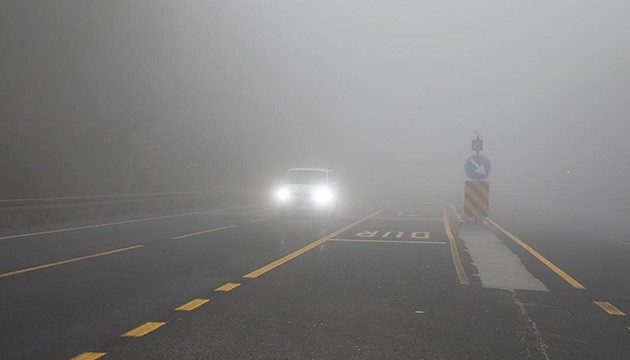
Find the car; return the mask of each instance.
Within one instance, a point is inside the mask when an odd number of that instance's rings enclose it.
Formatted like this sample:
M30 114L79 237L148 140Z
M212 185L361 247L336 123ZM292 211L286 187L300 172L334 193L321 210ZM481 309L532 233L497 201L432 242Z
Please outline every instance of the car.
M331 215L335 215L338 211L339 202L338 200L337 185L334 179L333 170L324 168L292 168L288 170L285 176L275 194L278 211L281 216L299 212L304 212L325 213Z

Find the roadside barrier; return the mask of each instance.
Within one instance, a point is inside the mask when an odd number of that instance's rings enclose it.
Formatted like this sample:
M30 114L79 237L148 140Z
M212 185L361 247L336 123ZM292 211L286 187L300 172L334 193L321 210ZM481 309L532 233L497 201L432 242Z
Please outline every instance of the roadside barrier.
M251 202L263 198L263 192L255 190L232 190L225 191L154 193L125 194L103 195L76 197L67 197L28 199L0 200L0 229L4 229L86 220L92 220L138 214L146 214L167 213L192 210L201 210L239 201L246 201Z

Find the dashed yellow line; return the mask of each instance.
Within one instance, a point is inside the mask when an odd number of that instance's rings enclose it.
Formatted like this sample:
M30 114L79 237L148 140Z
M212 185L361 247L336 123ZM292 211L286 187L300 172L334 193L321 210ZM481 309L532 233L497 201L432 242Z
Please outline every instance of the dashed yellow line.
M186 238L204 234L213 232L227 229L235 227L235 225L228 225L230 226L225 226L207 230L202 231L173 237L172 240L178 240Z
M113 254L134 249L143 247L145 245L136 245L134 246L128 247L95 254L74 258L33 267L28 268L14 271L6 273L0 274L0 278L4 278L16 275L39 270L71 263L89 259Z
M299 256L331 239L344 232L379 214L382 210L376 212L338 230L318 240L295 251L277 260L258 269L243 276L245 278L256 278L282 265Z
M4 240L49 234L73 231L87 229L103 227L116 225L127 224L150 221L170 218L212 213L221 211L232 210L255 207L260 205L249 205L245 206L206 210L201 211L177 214L168 215L153 217L129 220L106 223L82 226L51 230L38 232L18 234L0 237L0 240Z
M209 302L209 299L195 299L191 301L175 309L175 310L180 311L191 311Z
M242 284L239 283L227 283L218 288L215 289L215 291L227 292L232 290L236 288Z
M608 302L602 302L594 301L594 303L609 314L611 315L618 316L625 316L626 314L612 304Z
M448 219L448 215L445 206L439 205L442 210L443 221L445 230L447 236L453 263L457 274L458 275L459 283L463 285L468 285L470 282L468 277L464 269L459 253L456 242L451 229L450 223Z
M585 287L576 280L569 275L543 256L530 246L518 238L513 234L498 224L490 218L485 219L496 228L502 232L519 245L539 260L567 282L576 289L585 289Z
M148 322L131 330L120 336L125 337L141 337L157 329L166 324L165 322Z
M106 353L98 352L87 352L80 354L70 359L73 360L95 360L100 358L106 355Z

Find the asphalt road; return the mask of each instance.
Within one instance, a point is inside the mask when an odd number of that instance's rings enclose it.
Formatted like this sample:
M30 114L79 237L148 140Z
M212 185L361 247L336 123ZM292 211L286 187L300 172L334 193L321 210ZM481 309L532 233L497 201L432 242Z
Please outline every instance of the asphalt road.
M20 233L0 234L0 359L174 359L630 359L630 320L619 313L630 313L630 233L617 226L613 235L592 226L587 230L569 221L507 213L493 219L499 227L462 225L452 207L426 203L404 208L371 206L350 207L336 217L314 216L277 217L267 204L234 204L210 211L142 219L118 219L108 224L76 224L52 228L24 229Z

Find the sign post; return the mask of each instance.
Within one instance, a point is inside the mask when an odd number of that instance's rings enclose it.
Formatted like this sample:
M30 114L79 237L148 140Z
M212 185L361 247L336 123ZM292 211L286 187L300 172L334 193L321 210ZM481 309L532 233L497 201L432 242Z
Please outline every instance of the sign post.
M488 177L491 171L491 164L488 158L480 154L483 149L483 140L478 134L475 140L473 138L471 149L477 153L469 157L465 164L465 172L470 180L465 182L465 214L470 217L474 218L476 223L481 223L482 219L489 216L489 182L485 181Z

